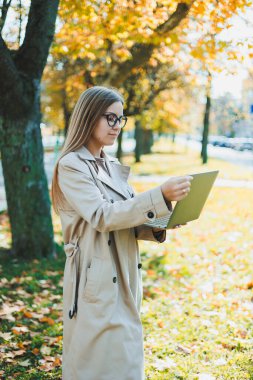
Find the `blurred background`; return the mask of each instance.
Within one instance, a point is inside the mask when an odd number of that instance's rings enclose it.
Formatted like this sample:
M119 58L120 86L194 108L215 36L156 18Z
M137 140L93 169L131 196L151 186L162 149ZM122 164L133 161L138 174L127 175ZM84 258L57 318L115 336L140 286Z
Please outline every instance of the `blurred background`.
M124 154L134 153L136 162L140 162L142 154L151 153L153 144L162 136L170 137L200 151L203 163L207 163L208 155L252 166L253 132L253 70L252 66L253 48L252 36L253 24L253 14L250 2L210 2L196 1L186 2L190 9L179 8L177 1L169 1L93 1L86 3L62 1L59 6L54 39L47 58L47 63L41 81L41 115L40 126L43 142L48 181L51 181L52 169L66 134L72 109L81 92L90 86L97 85L115 86L122 92L126 100L125 114L129 116L129 120L117 144L108 151L121 159ZM17 50L24 45L28 17L30 5L29 1L2 1L2 36L10 50ZM0 200L1 209L6 208L3 175L1 171L0 183L1 187Z
M171 176L218 169L220 173L200 218L179 229L167 232L167 241L161 245L149 242L140 242L142 262L144 294L142 317L145 333L146 379L232 380L253 379L252 346L253 281L252 276L253 230L253 8L250 0L91 0L87 1L71 0L0 0L0 278L1 290L0 379L61 379L62 321L62 278L65 259L60 221L51 208L51 181L54 167L65 139L72 110L80 94L89 87L96 85L115 87L123 94L128 122L115 145L105 148L107 152L118 157L122 163L131 166L130 182L138 192L157 186Z

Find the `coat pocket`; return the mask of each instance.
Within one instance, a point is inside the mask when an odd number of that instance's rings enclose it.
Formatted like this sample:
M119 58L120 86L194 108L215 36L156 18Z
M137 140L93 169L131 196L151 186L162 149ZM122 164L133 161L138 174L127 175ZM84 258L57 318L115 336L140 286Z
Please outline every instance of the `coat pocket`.
M86 283L84 289L83 298L88 302L96 302L98 299L97 295L98 296L102 278L103 274L103 264L104 260L101 258L94 256L93 255L90 266L87 268L86 275Z

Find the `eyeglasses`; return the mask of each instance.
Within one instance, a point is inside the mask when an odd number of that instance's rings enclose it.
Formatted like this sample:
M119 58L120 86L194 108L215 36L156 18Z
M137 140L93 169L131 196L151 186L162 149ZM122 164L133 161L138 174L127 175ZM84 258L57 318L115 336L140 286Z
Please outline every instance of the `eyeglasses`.
M119 122L119 127L122 128L126 125L127 119L127 117L123 115L124 116L116 117L118 116L114 113L108 113L101 115L104 116L107 120L108 125L112 128L115 127L116 123Z

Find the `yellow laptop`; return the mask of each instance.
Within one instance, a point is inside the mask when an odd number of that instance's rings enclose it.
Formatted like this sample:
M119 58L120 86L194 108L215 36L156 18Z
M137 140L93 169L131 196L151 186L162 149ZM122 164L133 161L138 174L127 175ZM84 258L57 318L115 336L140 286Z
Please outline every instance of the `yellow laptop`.
M183 199L177 202L171 214L162 218L158 218L151 222L145 223L147 225L153 227L169 229L173 228L177 225L184 224L190 221L198 219L206 201L216 178L219 172L218 170L199 173L189 175L193 177L191 181L191 186L190 191L187 196Z

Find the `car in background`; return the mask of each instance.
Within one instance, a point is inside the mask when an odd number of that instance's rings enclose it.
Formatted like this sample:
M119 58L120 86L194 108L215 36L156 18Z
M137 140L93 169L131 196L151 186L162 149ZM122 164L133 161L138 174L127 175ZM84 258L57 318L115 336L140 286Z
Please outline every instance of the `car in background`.
M224 136L218 136L210 135L208 139L208 143L214 146L223 147L234 149L238 151L252 150L253 152L253 138L247 137L249 138L243 137L233 137L235 138Z
M214 146L230 148L232 147L231 143L230 138L229 138L225 136L214 136L210 135L208 139L208 143L212 144Z
M249 150L249 151L253 150L253 138L246 138L242 137L240 138L233 138L232 147L234 149L238 151L244 151Z

